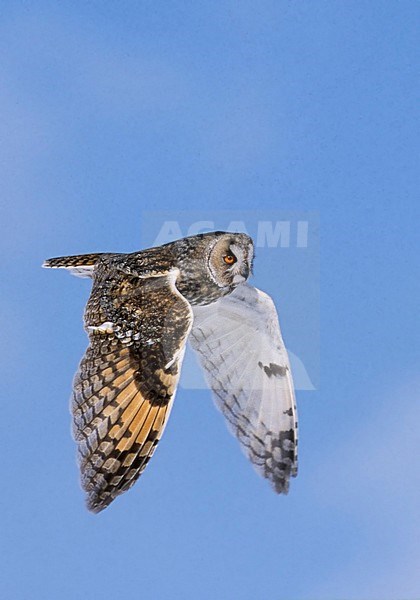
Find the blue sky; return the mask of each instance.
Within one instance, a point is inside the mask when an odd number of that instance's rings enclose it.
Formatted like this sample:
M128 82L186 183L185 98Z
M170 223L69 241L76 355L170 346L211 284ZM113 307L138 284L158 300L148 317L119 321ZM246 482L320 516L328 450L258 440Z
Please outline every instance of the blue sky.
M420 358L418 326L419 278L418 30L420 11L419 2L349 1L169 2L13 2L5 0L0 9L0 138L2 295L1 312L3 492L1 498L1 596L13 600L152 597L160 598L315 600L420 598L419 419ZM287 497L277 497L251 469L212 404L209 391L182 386L164 437L149 467L134 488L97 517L85 511L69 429L68 400L72 377L87 342L80 319L90 283L39 269L44 257L94 251L132 251L151 243L164 220L178 220L182 227L201 219L224 225L228 218L245 221L253 232L261 219L308 220L311 244L300 252L294 247L257 251L254 283L271 294L279 307L286 342L303 361L316 390L298 392L300 424L300 472Z

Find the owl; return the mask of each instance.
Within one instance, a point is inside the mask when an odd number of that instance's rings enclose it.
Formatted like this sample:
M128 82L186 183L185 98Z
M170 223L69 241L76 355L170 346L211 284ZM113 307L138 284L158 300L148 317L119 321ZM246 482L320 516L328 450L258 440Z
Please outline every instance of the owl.
M288 493L289 478L297 475L297 428L295 398L289 359L281 336L275 305L269 296L246 282L252 270L254 251L252 239L246 234L217 231L188 237L160 246L128 254L103 253L53 258L46 261L44 267L66 269L77 276L93 278L93 285L83 318L90 343L74 377L71 407L74 439L77 443L82 486L87 495L87 508L95 513L103 510L119 495L131 488L150 460L162 435L171 411L179 379L187 339L197 354L217 406L226 418L228 426L257 471L268 480L277 493Z

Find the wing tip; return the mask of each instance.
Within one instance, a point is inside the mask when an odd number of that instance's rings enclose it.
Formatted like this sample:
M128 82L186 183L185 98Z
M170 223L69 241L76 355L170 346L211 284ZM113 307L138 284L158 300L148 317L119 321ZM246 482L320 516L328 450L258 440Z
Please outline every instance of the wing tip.
M104 500L99 498L100 497L96 494L89 494L85 500L85 504L88 511L94 514L98 514L107 508L114 499L115 498L108 498Z
M266 476L269 480L273 490L279 495L287 495L290 490L290 479L296 477L298 473L298 467L296 462L291 465L288 468L284 469L284 464L283 467L284 472L281 476L280 473L277 477L275 473L268 473Z
M281 495L287 495L289 492L289 480L279 479L281 480L275 480L270 483L272 483L272 487L276 494Z
M61 269L67 271L71 274L77 277L84 278L92 278L94 270L94 265L85 265L75 266L63 264L56 264L55 261L60 259L47 259L41 264L42 268Z
M55 257L47 259L42 263L42 268L62 268L71 270L73 269L78 270L93 270L99 260L103 255L103 253L95 253L91 254L86 254Z

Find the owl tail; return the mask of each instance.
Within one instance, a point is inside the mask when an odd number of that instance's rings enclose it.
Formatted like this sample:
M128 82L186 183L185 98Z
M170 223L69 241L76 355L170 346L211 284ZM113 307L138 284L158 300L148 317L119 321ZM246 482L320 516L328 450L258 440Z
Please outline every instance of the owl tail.
M98 260L104 253L97 253L95 254L87 254L70 256L47 259L42 266L45 268L62 268L67 270L72 274L79 277L92 277L93 273L94 267Z

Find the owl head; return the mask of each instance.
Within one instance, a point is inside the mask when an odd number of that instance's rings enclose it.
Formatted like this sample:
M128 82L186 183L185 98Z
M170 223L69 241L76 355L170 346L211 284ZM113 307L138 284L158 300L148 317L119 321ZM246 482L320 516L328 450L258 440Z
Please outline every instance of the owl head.
M254 252L252 239L248 235L241 233L225 233L217 232L213 242L209 245L207 258L209 273L214 282L221 288L231 288L245 281L251 272Z
M236 286L244 282L252 271L253 251L253 241L248 235L241 233L229 233L217 231L199 234L181 239L166 245L174 263L179 268L179 274L176 281L176 287L191 304L208 304L233 291Z

